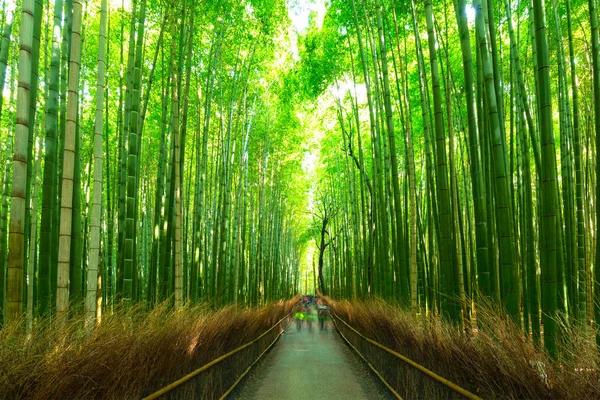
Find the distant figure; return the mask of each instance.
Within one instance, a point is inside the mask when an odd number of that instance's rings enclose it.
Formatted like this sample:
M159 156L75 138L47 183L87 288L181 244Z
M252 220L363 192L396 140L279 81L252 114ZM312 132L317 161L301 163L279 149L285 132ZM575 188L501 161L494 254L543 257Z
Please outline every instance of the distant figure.
M309 332L312 331L312 318L313 320L312 312L312 308L310 305L310 303L308 303L305 308L305 319L307 322Z
M296 308L300 311L295 312L294 317L296 321L296 327L298 331L300 331L304 320L306 319L306 310L308 302L308 300L306 296L304 296L299 299L298 308Z
M301 329L304 317L304 313L302 312L296 312L294 315L294 319L295 317L297 331L300 331Z
M315 297L311 295L303 295L299 300L298 304L295 308L296 312L294 313L294 317L296 321L296 327L298 331L300 331L305 321L308 326L308 330L312 333L312 324L313 320L317 321L317 315L315 312Z
M318 298L316 302L316 307L318 312L318 316L320 328L320 330L326 329L325 321L327 320L327 317L329 313L329 307L323 302L321 298Z

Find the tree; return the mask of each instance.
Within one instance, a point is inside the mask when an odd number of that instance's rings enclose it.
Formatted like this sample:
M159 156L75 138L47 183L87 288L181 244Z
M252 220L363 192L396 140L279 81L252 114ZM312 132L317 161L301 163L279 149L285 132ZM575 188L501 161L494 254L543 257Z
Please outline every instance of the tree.
M316 228L317 237L315 239L319 253L318 258L318 272L319 290L323 295L328 295L329 291L325 283L323 271L324 263L324 255L327 247L331 245L337 236L337 233L332 234L330 233L332 221L339 212L330 199L322 199L313 213L313 220Z

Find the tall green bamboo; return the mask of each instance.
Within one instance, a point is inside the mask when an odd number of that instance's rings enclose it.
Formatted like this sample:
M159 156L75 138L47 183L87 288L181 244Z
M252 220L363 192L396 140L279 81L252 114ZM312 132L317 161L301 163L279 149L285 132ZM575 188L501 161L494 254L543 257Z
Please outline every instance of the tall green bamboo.
M352 0L352 8L358 43L360 56L367 95L367 100L369 108L369 115L371 138L372 136L373 158L372 166L373 172L373 183L374 189L372 202L374 233L374 253L380 263L373 263L373 267L371 270L371 287L372 293L380 294L380 286L378 282L378 267L382 270L387 271L388 260L387 247L383 242L389 240L387 233L388 225L385 221L384 208L384 186L382 168L382 160L380 138L379 126L375 112L375 106L373 98L377 96L373 94L372 80L367 62L367 54L365 47L361 28L356 7L356 1ZM377 65L376 61L373 65Z
M29 103L30 111L29 116L30 120L27 153L27 179L25 193L26 202L25 225L24 229L25 249L25 264L26 268L35 261L29 258L30 254L29 249L31 234L32 199L32 185L34 173L34 167L33 163L34 159L34 146L38 96L41 30L43 13L43 4L42 0L35 0L34 10L33 41L31 51L32 60L31 69L31 84L29 93L31 98ZM32 280L28 280L24 269L25 290L28 286L36 283ZM26 296L26 290L22 295Z
M597 2L594 0L588 0L591 30L592 63L593 67L593 87L594 109L594 123L595 135L596 155L600 146L600 46L598 30L598 17ZM595 318L597 326L600 319L600 246L596 245L594 276L594 302ZM597 223L600 221L600 207L596 206L596 238L600 232L600 228ZM596 204L600 197L600 185L596 183ZM596 162L596 176L600 176L600 163ZM600 329L596 337L597 347L600 348Z
M0 93L3 93L5 85L6 79L6 71L8 64L8 60L9 50L11 42L11 35L12 29L14 22L14 16L12 13L7 15L7 19L5 23L0 41ZM4 96L0 96L0 117L2 116Z
M27 148L30 125L30 97L32 58L31 49L33 45L34 4L33 0L23 0L20 30L17 101L15 136L14 140L13 157L12 192L9 235L7 285L5 312L5 321L14 321L19 319L23 310L23 275L25 259L25 229L27 166Z
M487 260L488 251L487 236L487 220L484 195L485 191L482 186L482 180L480 154L480 144L478 144L477 117L474 94L474 81L472 55L465 0L456 0L455 8L460 35L467 107L467 116L469 135L469 156L475 220L476 252L477 258L478 287L484 297L491 298L490 270Z
M137 0L134 0L132 5L129 34L129 41L124 100L122 96L122 83L120 92L119 111L121 121L119 125L121 138L120 147L119 204L118 215L119 219L117 251L117 291L123 301L129 302L133 300L134 288L134 273L138 271L133 268L134 231L135 227L134 219L135 211L135 179L137 166L130 167L128 163L130 158L137 159L137 139L133 144L128 142L131 137L137 138L137 131L131 133L131 123L138 124L131 121L131 115L133 99L134 71L136 47L135 43ZM121 34L123 46L123 27L122 25ZM129 257L126 264L126 252Z
M586 277L587 273L586 262L586 239L584 208L584 192L582 168L582 144L580 128L580 111L578 83L574 50L574 44L572 28L570 1L566 0L566 8L567 18L570 62L571 84L573 115L573 131L575 174L576 210L577 238L578 292L578 312L577 319L580 327L585 327L586 323L587 288Z
M103 180L102 182L103 164L103 121L105 85L105 73L106 65L105 61L106 45L107 0L102 0L100 14L100 26L98 48L98 66L97 75L96 110L94 126L94 171L93 194L91 224L91 236L89 260L87 276L87 289L85 306L86 320L87 324L93 324L96 318L97 304L96 293L97 289L100 246L100 232Z
M7 258L8 246L8 219L10 188L10 182L12 150L13 145L12 130L13 126L11 122L9 125L9 132L7 139L6 152L3 161L4 167L1 191L0 226L0 324L4 323L5 307L7 292L7 267L8 262ZM14 95L14 82L11 83L11 94L10 99L12 103ZM11 74L14 75L14 68Z
M60 221L62 194L62 187L61 182L64 163L64 145L67 114L67 83L69 75L69 60L71 48L73 15L73 0L63 0L63 16L64 20L62 32L60 71L59 118L58 129L57 164L55 180L57 196L54 196L52 200L52 224L51 249L55 249L51 253L50 276L50 291L52 307L55 306L56 295L57 291L58 259L58 253L60 230Z
M52 41L52 54L51 59L48 98L46 107L45 130L46 130L43 186L42 193L42 205L39 253L39 270L38 295L39 313L43 315L51 309L51 288L50 273L52 261L52 252L57 250L52 248L53 200L57 194L56 185L57 138L58 128L59 98L59 91L61 39L58 34L54 34ZM54 31L60 32L62 27L62 0L56 0L54 6Z
M436 185L439 202L440 250L440 258L441 282L446 298L442 310L454 323L460 323L461 317L461 306L458 300L458 282L454 279L455 267L453 260L454 246L452 235L453 229L449 188L445 134L443 123L442 100L438 67L436 38L434 32L434 26L432 6L431 0L425 0L425 9L427 24L434 107L434 123L436 139L435 151L436 155Z
M73 181L71 235L69 278L69 300L72 314L78 314L83 310L84 300L84 284L82 260L82 223L81 194L82 190L81 143L81 126L79 116L81 112L81 105L78 105L76 121L74 156Z
M137 205L138 194L137 173L139 166L140 143L138 139L140 133L139 129L140 117L140 88L142 47L144 35L144 27L146 8L146 1L142 0L139 12L136 48L130 50L130 62L133 54L134 60L131 67L130 81L127 86L131 88L128 99L130 108L128 107L126 98L126 115L125 119L128 149L126 191L124 249L123 258L123 301L129 303L136 299L136 288L138 269L135 261L136 243ZM132 38L130 44L135 43Z
M178 309L183 306L183 280L182 245L182 211L181 190L182 186L181 181L181 167L183 158L180 152L179 123L179 89L180 77L176 63L177 59L175 55L175 46L172 46L171 60L174 64L172 69L175 74L173 78L173 86L172 99L174 155L175 180L174 184L175 198L175 214L174 251L175 263L174 267L175 299L175 308ZM171 33L175 41L175 16L172 19L172 28Z
M537 53L537 69L539 109L540 114L541 152L542 169L540 173L541 177L541 204L542 212L541 229L542 241L541 246L542 254L541 258L542 284L542 315L544 326L544 345L552 357L557 357L557 338L559 334L557 321L558 301L557 272L557 247L562 245L557 236L557 202L558 198L556 182L556 159L553 130L551 93L549 71L549 60L544 5L544 0L534 0L533 14Z
M507 312L516 323L520 325L520 303L519 280L517 265L514 261L514 254L513 233L509 184L507 174L508 170L506 160L506 154L504 150L500 116L498 112L496 90L491 57L488 47L482 6L480 1L474 0L474 6L476 13L476 29L481 53L485 83L485 89L488 111L488 118L490 122L493 166L496 212L498 220L503 222L497 224L501 272L501 297Z
M73 0L73 19L70 61L66 124L64 147L64 159L62 181L62 192L60 222L60 232L58 254L58 264L56 310L58 315L64 318L69 307L69 296L68 287L71 250L72 220L73 195L76 139L79 87L81 48L82 4L81 0Z
M403 220L402 215L402 206L400 198L400 193L398 173L398 163L396 153L394 118L392 108L387 56L385 36L385 32L383 27L382 8L380 0L376 0L377 27L381 65L381 70L383 77L383 92L386 123L389 145L389 149L391 168L391 177L393 193L393 207L396 225L395 229L396 233L396 240L393 245L395 250L395 257L399 258L393 261L400 273L397 279L401 279L400 290L400 297L405 304L409 304L410 295L408 287L408 277L409 273L404 255L403 247L404 245L402 225Z

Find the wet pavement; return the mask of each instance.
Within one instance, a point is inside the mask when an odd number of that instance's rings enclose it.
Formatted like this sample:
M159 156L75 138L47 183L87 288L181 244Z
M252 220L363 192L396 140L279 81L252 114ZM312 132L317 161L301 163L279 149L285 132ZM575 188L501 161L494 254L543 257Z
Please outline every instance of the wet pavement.
M328 320L324 329L320 331L318 322L313 322L310 330L308 321L304 321L299 331L296 322L292 323L274 347L244 380L230 398L239 400L254 399L334 400L339 399L347 400L362 399L393 399L392 395L365 364L346 344Z

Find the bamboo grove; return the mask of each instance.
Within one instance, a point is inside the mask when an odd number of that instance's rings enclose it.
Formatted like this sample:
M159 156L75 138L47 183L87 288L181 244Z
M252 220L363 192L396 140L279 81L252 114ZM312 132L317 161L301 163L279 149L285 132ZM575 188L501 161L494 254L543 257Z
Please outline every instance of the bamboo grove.
M0 224L0 314L5 321L25 317L29 325L39 317L84 314L90 323L115 306L170 301L176 309L188 302L207 302L216 308L231 303L258 305L312 288L336 298L380 297L418 314L439 313L450 323L466 329L475 325L478 306L489 305L505 314L535 343L557 358L567 339L565 326L591 336L600 317L596 238L598 202L596 148L600 130L600 53L597 0L438 1L390 0L314 1L326 11L311 13L308 27L297 35L292 30L294 1L258 0L213 2L125 0L23 0L2 2L0 54L0 136L3 152Z
M296 81L325 111L314 108L322 120L337 120L327 123L314 119L309 123L326 131L322 145L314 228L324 240L318 239L319 267L324 275L319 287L334 297L377 296L403 305L416 313L433 312L466 329L476 324L477 305L488 305L505 314L534 342L556 357L568 340L564 327L590 335L597 328L599 287L596 248L597 212L596 153L600 119L600 76L597 1L449 1L354 0L331 2L321 29L313 25L306 34L303 59L294 72Z
M288 156L297 142L298 128L287 121L293 108L279 92L279 76L287 61L285 30L286 7L278 2L235 3L180 1L159 2L140 0L125 2L58 0L52 2L24 0L11 9L11 1L3 2L1 64L3 92L10 95L2 99L3 194L0 251L0 314L6 321L27 315L28 324L42 316L64 317L84 312L89 323L117 305L171 301L176 308L187 302L205 301L217 307L234 302L256 305L297 294L301 233L295 223L301 204L293 193L303 190L300 159Z

